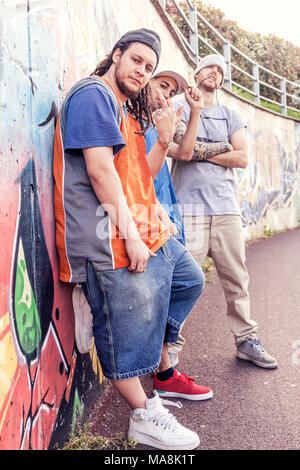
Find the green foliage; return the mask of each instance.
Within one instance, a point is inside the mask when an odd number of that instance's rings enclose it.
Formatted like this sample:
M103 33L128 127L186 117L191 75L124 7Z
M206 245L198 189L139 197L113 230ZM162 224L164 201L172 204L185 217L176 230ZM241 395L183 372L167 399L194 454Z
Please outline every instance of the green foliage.
M202 269L205 276L205 282L208 283L213 283L213 279L211 278L209 274L213 271L215 270L213 259L207 256L206 257L202 266Z
M232 86L232 91L242 97L250 101L254 102L254 96L244 90L237 87L238 86ZM260 102L260 106L264 107L278 113L281 113L281 109L280 105L278 105L265 101L261 99ZM291 110L287 109L287 114L288 116L293 118L300 119L300 111L298 112Z
M203 272L209 272L213 270L214 270L214 264L213 259L207 256L205 259L203 264L202 267Z
M238 26L237 22L228 19L222 11L204 3L200 0L192 0L200 14L228 41L255 62L267 69L280 76L284 77L290 81L295 82L300 79L300 48L285 40L277 37L273 34L266 36L260 34L247 31ZM199 35L207 41L221 53L223 53L223 46L222 41L198 18L198 29ZM177 11L171 0L167 0L167 11L188 40L189 35L188 27ZM253 89L253 80L232 67L232 79L239 84L249 89ZM248 73L252 74L252 70L251 63L236 52L232 51L232 62ZM261 80L276 88L280 89L280 80L276 77L264 71L260 70L260 80ZM280 93L261 84L260 94L264 97L271 99L280 103ZM203 43L199 39L199 56L202 57L207 54L211 53L211 50ZM178 2L188 18L188 5L186 0ZM300 110L300 105L293 103L292 98L288 97L287 105ZM300 89L295 89L292 85L287 84L287 92L292 95ZM251 4L247 7L251 9ZM290 115L294 115L291 111Z
M85 426L77 428L77 432L71 434L68 441L61 450L116 450L114 451L123 450L127 450L136 446L137 442L133 442L130 438L129 440L123 432L113 438L111 437L105 437L98 434L92 433L89 429L89 425L85 425Z
M276 233L273 231L265 225L264 228L264 234L265 238L269 238L273 236Z

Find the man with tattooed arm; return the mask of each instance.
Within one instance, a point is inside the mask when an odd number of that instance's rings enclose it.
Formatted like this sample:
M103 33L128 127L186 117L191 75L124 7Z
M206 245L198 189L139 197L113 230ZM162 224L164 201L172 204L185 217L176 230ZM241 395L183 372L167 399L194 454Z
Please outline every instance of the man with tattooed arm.
M212 258L224 290L227 306L227 316L230 328L235 340L237 357L247 360L262 368L273 369L277 367L277 361L264 350L257 336L258 324L250 318L250 298L248 290L249 277L245 263L245 250L239 204L233 168L246 168L248 163L248 150L246 130L247 125L237 111L219 104L216 91L222 87L225 78L226 64L222 56L213 53L201 59L195 73L195 79L198 89L202 92L204 105L201 112L198 125L198 133L193 152L188 157L184 154L172 153L172 146L167 156L173 157L172 180L178 202L182 211L187 241L187 247L197 251L198 259L201 266L207 254ZM180 144L186 132L190 117L190 109L186 101L178 102L178 106L184 105L181 121L177 127L174 137L174 142ZM180 333L177 343L169 344L168 350L172 362L176 364L184 339ZM196 229L196 240L191 244L188 238L188 219Z

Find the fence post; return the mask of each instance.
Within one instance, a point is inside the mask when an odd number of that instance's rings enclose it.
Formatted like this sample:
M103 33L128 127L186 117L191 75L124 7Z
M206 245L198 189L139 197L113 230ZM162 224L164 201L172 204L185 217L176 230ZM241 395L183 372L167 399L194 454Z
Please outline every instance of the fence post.
M193 49L194 53L194 57L197 65L198 63L199 56L198 43L198 33L197 14L197 10L195 5L191 6L189 3L189 20L194 29L194 32L190 30L189 31L190 44Z
M232 86L231 67L231 50L230 43L229 41L225 41L223 47L223 53L226 63L227 67L225 81L225 87L230 91L232 91Z
M253 91L255 94L255 103L256 105L260 105L260 91L259 72L259 67L258 63L253 63L252 68L252 73L254 81L253 87Z
M285 78L281 78L280 80L281 98L281 102L282 114L287 115L287 103L286 86L286 82Z
M293 88L296 90L292 97L292 103L297 106L298 105L300 105L300 80L297 80L294 84Z

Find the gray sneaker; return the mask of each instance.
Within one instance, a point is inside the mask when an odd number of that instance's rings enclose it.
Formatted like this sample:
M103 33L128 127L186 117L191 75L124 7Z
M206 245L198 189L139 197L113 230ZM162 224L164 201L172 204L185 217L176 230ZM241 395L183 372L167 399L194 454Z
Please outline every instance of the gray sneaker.
M248 339L237 346L237 357L241 359L247 360L255 364L260 367L269 369L273 369L277 368L278 364L275 358L274 358L265 351L262 346L260 340L255 338L256 339Z

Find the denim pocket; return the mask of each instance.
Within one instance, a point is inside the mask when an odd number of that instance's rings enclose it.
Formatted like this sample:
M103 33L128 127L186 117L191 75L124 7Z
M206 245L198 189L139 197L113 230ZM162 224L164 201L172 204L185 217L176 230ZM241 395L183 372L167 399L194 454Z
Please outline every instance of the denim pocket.
M168 248L168 242L166 242L161 248L162 252L167 260L173 265L171 266L175 266L175 265L172 259L170 251Z

